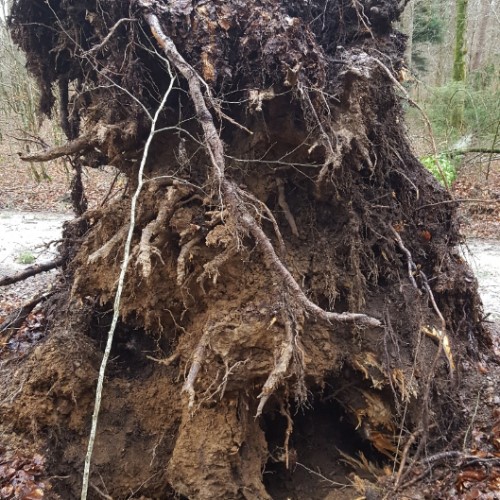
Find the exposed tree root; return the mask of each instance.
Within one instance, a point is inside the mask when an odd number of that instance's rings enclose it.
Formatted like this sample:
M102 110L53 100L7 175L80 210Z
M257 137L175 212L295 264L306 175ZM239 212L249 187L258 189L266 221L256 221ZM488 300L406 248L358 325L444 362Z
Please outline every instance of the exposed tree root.
M161 203L159 212L155 220L152 221L143 229L138 251L137 262L142 268L142 273L145 278L149 277L152 269L151 260L151 255L155 253L161 261L161 252L152 244L152 240L158 235L171 218L177 204L189 191L178 186L171 186L167 189L166 198Z
M201 236L197 236L186 243L182 246L178 257L177 264L177 284L181 287L186 277L186 260L189 258L190 252L196 245L202 241Z
M0 401L13 401L5 415L20 415L44 429L48 450L64 431L52 455L54 474L65 474L60 457L72 464L71 481L61 480L60 490L74 497L80 486L81 436L86 432L98 378L82 491L88 489L94 441L102 483L94 470L92 480L102 493L114 498L137 497L235 498L328 497L336 483L316 471L337 470L339 460L377 475L383 472L370 461L402 460L395 482L403 484L423 451L433 453L439 428L441 444L460 427L463 413L457 387L470 373L460 370L471 340L484 341L475 285L454 247L461 240L453 217L454 203L412 155L401 124L402 114L394 78L402 62L405 41L390 25L399 16L397 0L381 0L373 10L365 1L338 0L317 2L263 0L249 5L238 0L205 2L153 0L91 2L14 0L12 25L17 42L27 51L27 62L41 85L43 111L51 110L51 91L58 85L61 93L61 116L70 144L36 154L47 159L72 152L74 166L113 164L128 181L122 196L66 225L60 251L68 258L63 273L69 292L57 295L63 334L75 351L61 353L52 335L36 349L36 370L14 399L0 391ZM182 80L173 89L164 65L176 71ZM348 459L366 446L372 447L370 459ZM75 209L84 211L81 186L75 186ZM324 441L329 451L327 459L314 449ZM345 437L352 449L338 451ZM85 142L72 142L78 132Z
M287 221L294 236L299 237L299 232L294 218L290 210L290 208L286 200L285 194L284 183L281 178L277 178L276 182L278 190L278 202L284 213Z
M190 369L183 386L182 391L187 393L189 398L188 403L188 408L191 409L194 407L195 398L195 394L194 384L204 361L206 350L208 346L210 338L211 329L207 327L203 333L198 344L193 353L193 358Z
M188 82L190 94L205 136L206 146L212 162L212 174L218 186L223 203L229 209L230 215L236 219L238 225L254 237L263 255L264 262L268 268L279 276L296 302L302 306L308 312L328 322L353 323L364 324L368 326L377 327L382 324L378 319L362 314L345 312L341 313L328 312L322 309L307 298L294 278L278 257L271 242L257 223L244 207L238 195L236 186L225 177L225 161L222 143L202 93L200 82L201 78L179 53L171 39L164 33L160 22L154 11L155 3L148 0L140 0L140 5L146 9L144 16L151 28L153 34L171 62Z
M109 256L111 252L118 244L126 236L128 228L125 226L118 231L100 248L91 254L88 258L88 264L94 263L101 259L105 259Z
M262 414L265 405L269 398L288 373L292 359L300 360L301 364L296 373L299 385L304 373L302 356L296 356L296 351L298 347L297 334L297 326L292 318L289 317L289 312L285 310L282 314L286 335L282 346L276 356L277 360L273 369L262 388L259 398L260 399L256 414L256 418ZM305 397L305 394L297 394L296 398Z
M198 276L197 280L203 288L203 283L206 277L211 278L213 285L216 285L218 277L220 273L220 268L233 257L239 252L235 244L231 244L226 248L212 260L204 265L204 270L202 274Z
M399 233L391 226L390 228L400 248L405 254L407 258L408 274L410 281L415 289L419 290L418 286L415 280L415 276L418 272L417 267L413 260L412 256L409 250L405 246Z

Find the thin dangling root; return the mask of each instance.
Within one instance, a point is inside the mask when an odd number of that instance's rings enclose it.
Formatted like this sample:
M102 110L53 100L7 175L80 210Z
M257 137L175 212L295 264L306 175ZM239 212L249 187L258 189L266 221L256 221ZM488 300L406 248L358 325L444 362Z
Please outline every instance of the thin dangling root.
M296 328L287 312L283 314L283 319L285 327L286 337L281 347L276 364L272 371L269 375L263 387L259 396L258 396L260 400L255 417L259 417L262 413L264 406L277 387L283 380L287 373L294 354L296 344L295 340L296 334Z

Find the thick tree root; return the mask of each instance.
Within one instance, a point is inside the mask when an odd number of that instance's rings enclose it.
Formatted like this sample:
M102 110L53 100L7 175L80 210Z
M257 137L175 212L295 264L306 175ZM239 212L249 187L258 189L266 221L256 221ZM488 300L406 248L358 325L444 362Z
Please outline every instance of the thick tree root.
M114 234L112 238L106 242L103 246L91 254L88 258L88 264L94 263L101 259L106 259L110 254L117 244L124 239L126 235L128 230L127 226L120 228L120 230Z
M297 326L293 320L289 316L289 312L283 312L283 319L285 327L286 336L285 340L277 357L277 361L272 371L269 375L258 397L260 399L256 414L256 418L262 414L265 405L269 398L288 373L290 365L293 359L300 365L296 370L297 384L299 386L303 385L304 369L303 356L296 351L300 349L298 342L297 335ZM305 399L306 395L305 394L296 395L296 399Z
M190 409L194 408L195 394L194 384L204 361L207 347L209 342L211 329L207 328L204 332L193 354L193 359L191 365L190 370L183 386L182 391L187 393L189 398L188 407Z
M175 210L176 204L187 194L186 190L177 186L170 186L167 190L166 198L161 204L157 217L143 229L138 251L137 262L142 268L142 274L147 279L151 274L152 267L151 262L151 255L155 253L161 261L161 252L152 244L152 240L158 235L171 218Z

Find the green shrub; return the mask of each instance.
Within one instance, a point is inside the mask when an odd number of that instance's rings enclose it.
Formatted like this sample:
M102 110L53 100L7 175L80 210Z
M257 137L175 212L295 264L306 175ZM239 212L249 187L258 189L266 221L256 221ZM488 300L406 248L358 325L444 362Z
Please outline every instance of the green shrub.
M447 154L442 153L436 158L434 155L430 155L420 158L421 163L431 172L442 185L450 186L455 180L457 176L457 169L455 160L450 158Z
M457 82L451 82L441 87L432 89L430 96L424 101L423 106L433 126L434 132L439 140L448 151L454 149L455 143L465 136L471 136L473 144L480 144L489 147L493 139L500 114L500 87L493 85L488 85L491 74L477 73L470 75L469 83ZM454 117L458 112L463 116L463 122L460 129L454 126Z

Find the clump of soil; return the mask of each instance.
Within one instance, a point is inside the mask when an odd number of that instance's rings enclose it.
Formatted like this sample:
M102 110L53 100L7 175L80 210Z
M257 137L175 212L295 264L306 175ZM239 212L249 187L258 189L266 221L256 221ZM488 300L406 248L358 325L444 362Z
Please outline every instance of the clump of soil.
M459 391L475 386L463 363L489 356L491 339L484 328L476 283L456 248L461 239L450 197L412 155L401 122L401 108L393 87L403 57L404 37L391 29L403 6L392 0L373 2L220 2L59 2L56 6L32 0L16 0L9 23L15 40L27 53L28 65L42 89L41 110L50 114L57 82L68 144L24 157L38 162L70 154L74 161L73 204L80 217L66 224L62 247L64 284L46 308L48 334L20 365L5 359L3 371L15 381L0 389L4 433L23 435L49 450L47 468L59 478L54 488L64 499L78 495L98 368L110 324L125 247L131 253L119 309L120 316L107 373L91 479L92 491L114 497L186 498L322 498L338 495L336 482L346 483L332 467L356 468L353 487L366 493L383 488L374 478L402 465L395 486L408 479L407 459L417 460L423 452L461 446L467 421ZM113 165L128 177L127 191L101 208L87 210L80 178L83 166ZM317 490L317 466L328 482Z

